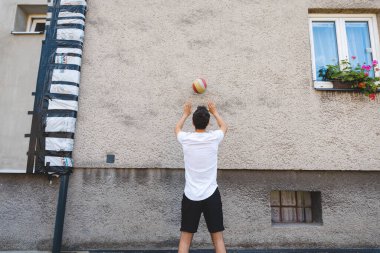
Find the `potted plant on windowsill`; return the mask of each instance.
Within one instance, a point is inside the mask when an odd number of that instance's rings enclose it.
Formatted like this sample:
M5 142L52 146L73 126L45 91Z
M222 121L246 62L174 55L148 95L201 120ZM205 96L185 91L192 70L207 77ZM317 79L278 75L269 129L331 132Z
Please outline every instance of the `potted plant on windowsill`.
M371 77L369 72L373 69L374 73L375 72L380 70L378 67L377 69L378 61L373 59L372 65L368 65L364 64L363 65L357 64L356 67L352 67L351 63L347 59L341 61L340 64L334 65L327 65L327 68L319 69L319 76L323 78L324 81L332 81L334 89L351 89L356 90L361 92L372 100L376 99L376 94L377 90L380 86L379 84L380 78L378 77ZM353 55L352 59L354 60L357 58Z

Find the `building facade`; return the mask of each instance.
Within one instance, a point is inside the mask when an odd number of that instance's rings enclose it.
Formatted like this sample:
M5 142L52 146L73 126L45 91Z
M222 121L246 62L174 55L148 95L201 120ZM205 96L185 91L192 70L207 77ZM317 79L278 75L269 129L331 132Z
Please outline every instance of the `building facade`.
M183 155L173 131L174 126L181 115L183 102L191 100L194 106L205 104L209 98L213 100L230 128L219 149L218 180L223 202L225 225L225 240L228 248L380 248L380 218L380 158L379 102L352 90L339 90L319 76L322 67L346 59L368 64L380 58L379 33L380 1L312 1L110 1L90 0L88 4L81 71L79 106L73 154L75 171L70 177L62 250L106 249L158 249L175 248L178 244L180 220L180 205L184 184ZM59 181L55 177L50 184L45 175L25 174L29 140L23 136L30 131L31 118L26 112L33 109L33 101L43 34L31 34L38 26L38 21L47 9L45 1L6 0L0 3L1 83L1 124L0 199L1 203L0 250L46 250L51 248ZM212 248L203 218L194 239L193 248ZM208 80L208 90L202 95L193 94L191 82L199 76ZM187 121L184 130L191 131L193 126ZM210 129L216 129L216 122L211 120ZM369 75L378 75L374 69Z

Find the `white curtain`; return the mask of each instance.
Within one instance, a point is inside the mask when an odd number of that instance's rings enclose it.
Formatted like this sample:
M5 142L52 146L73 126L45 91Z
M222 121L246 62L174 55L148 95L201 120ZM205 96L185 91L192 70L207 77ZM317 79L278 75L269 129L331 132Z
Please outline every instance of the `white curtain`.
M371 48L370 38L369 31L368 22L352 22L350 21L345 23L346 28L347 40L349 52L350 61L353 67L358 64L362 65L364 64L368 64L372 65L372 54L369 49ZM374 71L371 69L370 76L374 76ZM351 59L354 55L357 59Z
M336 34L335 21L317 22L317 21L312 23L313 27L314 52L315 58L316 76L317 80L322 80L322 77L319 77L319 70L325 68L328 64L332 65L340 63L339 62Z

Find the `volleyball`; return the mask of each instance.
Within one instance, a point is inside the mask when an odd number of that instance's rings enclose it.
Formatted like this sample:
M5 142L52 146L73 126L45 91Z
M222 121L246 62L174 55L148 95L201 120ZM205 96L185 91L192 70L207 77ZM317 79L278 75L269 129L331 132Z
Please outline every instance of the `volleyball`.
M207 85L206 81L202 78L200 78L196 79L192 84L192 87L194 91L195 92L199 94L201 94L205 92L207 87Z

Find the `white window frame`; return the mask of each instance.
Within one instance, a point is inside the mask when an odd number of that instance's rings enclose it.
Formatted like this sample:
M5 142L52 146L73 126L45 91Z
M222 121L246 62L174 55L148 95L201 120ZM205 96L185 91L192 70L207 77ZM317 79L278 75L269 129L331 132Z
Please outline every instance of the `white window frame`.
M41 20L43 20L46 25L46 20L47 16L45 15L40 15L32 14L28 16L28 19L26 29L27 27L26 32L34 32L37 23L41 23Z
M337 43L338 51L339 62L344 59L348 59L348 52L347 39L345 25L345 21L364 21L368 22L369 33L372 52L372 58L380 61L380 56L379 35L377 27L377 20L375 14L309 14L309 29L311 49L312 73L315 88L333 88L333 84L331 82L323 81L316 81L317 77L315 62L314 40L313 35L312 23L315 21L335 21ZM380 77L380 73L375 72L376 77Z

